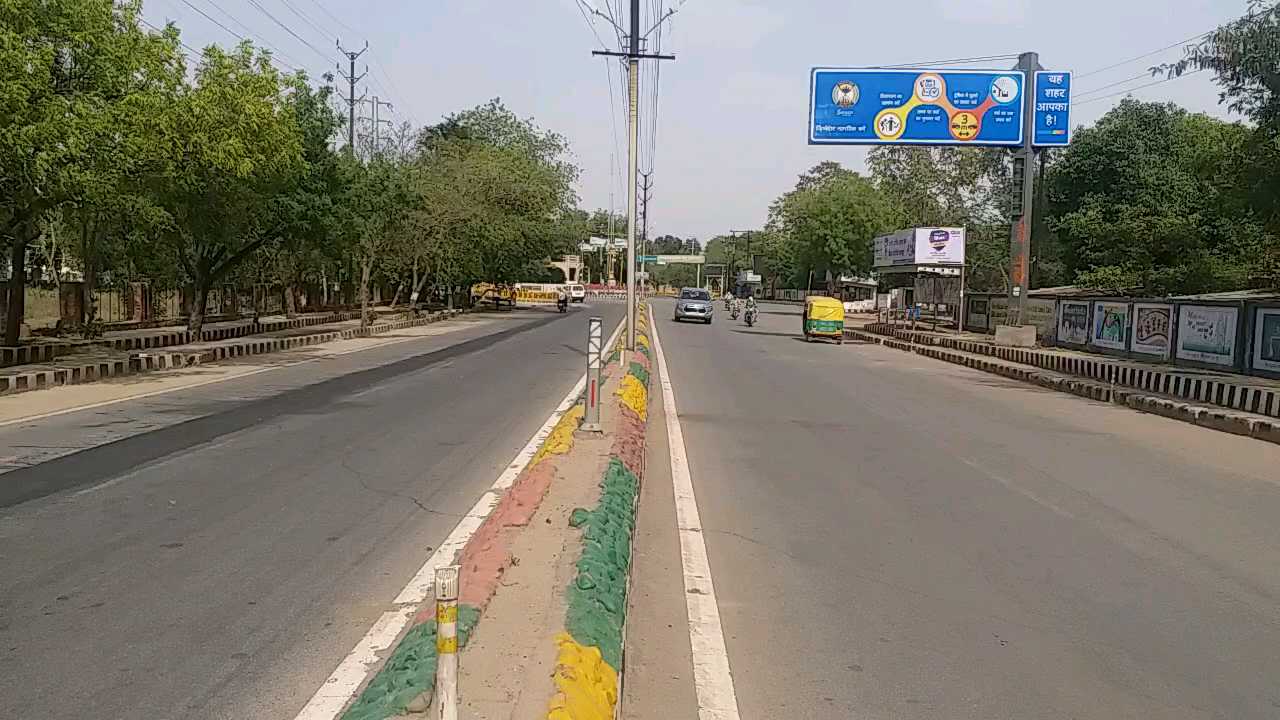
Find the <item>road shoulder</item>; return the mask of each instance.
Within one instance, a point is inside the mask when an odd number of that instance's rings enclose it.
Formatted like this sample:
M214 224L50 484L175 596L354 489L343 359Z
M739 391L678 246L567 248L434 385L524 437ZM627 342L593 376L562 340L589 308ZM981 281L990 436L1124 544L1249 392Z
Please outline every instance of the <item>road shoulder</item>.
M680 545L677 530L669 444L663 402L651 402L645 480L642 484L635 540L632 585L625 651L627 669L622 696L621 717L625 720L660 718L664 720L695 720L698 716L683 583Z

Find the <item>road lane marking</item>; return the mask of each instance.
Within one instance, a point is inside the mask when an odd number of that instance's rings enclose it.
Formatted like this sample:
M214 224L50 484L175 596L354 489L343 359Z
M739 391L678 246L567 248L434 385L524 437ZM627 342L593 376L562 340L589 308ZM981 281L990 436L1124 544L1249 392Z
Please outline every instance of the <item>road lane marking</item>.
M132 400L138 400L247 377L286 368L294 367L396 344L435 337L463 329L469 325L458 325L441 328L441 332L388 339L379 342L345 350L326 353L317 357L282 362L241 372L232 372L226 375L197 382L51 411L43 413L0 421L0 427L45 419L75 412L94 409ZM182 370L216 367L220 362L177 368L177 372L166 375L143 373L163 380L171 378L178 379L182 377ZM321 345L295 347L260 356L265 360L272 355L290 353L304 349L323 350ZM485 320L468 326L487 325L493 321ZM344 342L361 338L335 339L329 342ZM223 365L221 369L232 369L234 365ZM72 389L80 384L60 386ZM137 374L120 377L136 378Z
M677 411L673 389L653 314L650 308L650 330L659 373L669 446L685 591L699 720L738 720L739 711L708 558L703 537L702 527L689 469L686 449Z
M543 424L439 546L431 554L394 600L395 608L382 614L362 639L340 663L297 715L294 720L335 720L361 689L369 675L381 666L383 653L393 647L432 592L436 567L451 562L497 505L502 496L528 464L564 414L576 403L586 384L585 372ZM605 347L611 347L624 327L620 321Z

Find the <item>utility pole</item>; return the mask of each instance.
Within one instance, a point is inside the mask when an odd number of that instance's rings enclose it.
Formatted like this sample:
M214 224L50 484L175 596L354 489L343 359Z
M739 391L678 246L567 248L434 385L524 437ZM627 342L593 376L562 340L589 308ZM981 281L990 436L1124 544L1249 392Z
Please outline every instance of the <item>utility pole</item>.
M628 350L635 350L636 280L635 275L637 204L639 60L643 59L675 59L672 55L646 54L641 52L642 29L640 23L640 0L630 0L630 27L628 47L625 52L593 51L593 55L600 55L627 58L628 73L628 209L627 254L626 272L627 292L626 336L625 345ZM663 23L673 10L658 21Z
M340 64L337 66L338 74L349 82L349 93L345 99L349 108L348 146L353 156L355 155L355 114L357 104L362 103L366 97L362 94L360 98L355 97L356 84L368 74L368 67L366 66L364 74L356 75L356 60L368 50L368 41L358 53L344 50L338 40L336 43L338 50L349 59L349 72L344 72Z
M1023 92L1024 113L1023 144L1015 153L1013 174L1015 183L1011 230L1010 261L1010 291L1008 325L1018 326L1023 323L1025 298L1029 285L1029 262L1036 168L1035 163L1036 151L1033 145L1035 100L1034 83L1035 72L1041 69L1037 52L1027 52L1020 55L1016 69L1025 73Z
M641 207L640 211L641 255L644 256L648 254L647 234L648 226L648 214L647 209L648 203L651 198L651 178L653 171L646 173L639 173L643 179L640 190L641 194L640 199ZM646 265L642 259L641 266L641 271L647 270Z
M745 258L750 267L750 271L754 273L754 265L750 251L751 236L754 231L750 230L735 230L731 229L729 232L729 237L735 240L740 236L745 239ZM735 266L730 270L736 272L737 246L736 242L732 244L734 251L731 257L731 263ZM736 274L735 276L735 291L736 289Z
M387 125L391 125L391 120L380 119L379 108L384 107L394 110L393 104L389 102L381 101L378 96L373 96L369 101L372 107L371 130L371 140L370 157L376 155L380 150L379 126L383 124Z

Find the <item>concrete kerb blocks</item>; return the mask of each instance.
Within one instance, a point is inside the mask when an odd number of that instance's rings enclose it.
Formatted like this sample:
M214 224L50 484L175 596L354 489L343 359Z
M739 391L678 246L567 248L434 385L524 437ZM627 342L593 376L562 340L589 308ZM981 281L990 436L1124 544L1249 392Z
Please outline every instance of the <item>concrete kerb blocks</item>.
M556 635L557 663L553 678L555 689L548 706L547 720L612 720L617 714L622 688L627 600L630 582L632 547L640 485L644 472L644 455L650 369L650 345L644 304L637 314L637 348L615 394L619 403L619 418L606 471L600 483L600 501L594 509L575 508L569 524L583 529L581 554L576 566L576 576L566 592L565 632Z
M1005 364L932 345L917 344L850 329L844 332L847 337L925 356L1036 384L1046 388L1102 402L1124 405L1132 409L1187 422L1208 428L1280 444L1280 421L1233 412L1224 408L1199 406L1164 397L1149 395L1100 380L1070 377Z
M133 353L127 358L99 361L66 362L67 367L36 370L29 372L0 376L0 395L64 385L92 382L105 378L186 367L238 357L276 352L283 350L341 339L365 337L396 330L426 325L462 314L460 310L436 312L428 317L375 324L363 329L333 330L282 338L268 338L215 346L195 352L154 351Z

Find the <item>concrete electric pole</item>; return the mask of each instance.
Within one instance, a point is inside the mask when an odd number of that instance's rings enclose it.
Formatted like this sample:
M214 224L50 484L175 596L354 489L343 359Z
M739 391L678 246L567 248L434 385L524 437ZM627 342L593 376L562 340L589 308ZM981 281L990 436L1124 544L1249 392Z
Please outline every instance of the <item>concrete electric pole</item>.
M627 58L628 74L628 165L627 198L628 218L626 264L627 302L625 345L628 350L635 350L636 286L637 186L638 164L638 122L639 60L644 59L664 60L675 58L671 55L641 53L641 42L644 32L640 25L640 0L631 0L628 46L625 52L616 52L603 50L593 51L593 55L600 55ZM660 23L666 20L675 10L671 10L659 20Z

